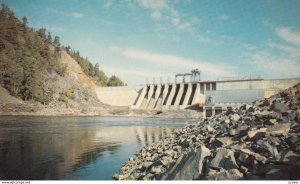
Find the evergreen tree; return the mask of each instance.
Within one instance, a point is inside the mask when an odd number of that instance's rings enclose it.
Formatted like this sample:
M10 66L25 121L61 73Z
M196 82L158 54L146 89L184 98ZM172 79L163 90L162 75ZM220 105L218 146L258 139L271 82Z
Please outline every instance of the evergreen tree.
M59 36L55 36L53 43L54 46L56 47L60 47L60 40Z
M22 25L25 29L27 26L27 24L28 20L26 16L25 15L22 19Z
M48 32L47 40L49 44L52 44L52 37L50 32Z
M40 28L42 29L39 29L38 33L41 38L46 39L46 29L44 28Z
M108 81L108 84L106 85L111 86L124 86L124 83L116 76L114 75L110 77Z

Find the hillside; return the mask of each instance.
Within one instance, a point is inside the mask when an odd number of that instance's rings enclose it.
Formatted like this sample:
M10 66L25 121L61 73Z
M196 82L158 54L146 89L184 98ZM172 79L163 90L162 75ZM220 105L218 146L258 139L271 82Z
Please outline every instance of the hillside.
M82 69L76 61L68 54L64 51L62 51L59 61L64 64L65 68L65 73L63 77L58 75L54 75L48 79L51 80L55 80L47 84L53 88L53 99L47 104L42 104L37 101L33 100L28 100L26 101L11 95L8 90L0 86L0 115L45 115L49 116L56 115L103 115L107 114L110 108L104 105L99 101L94 92L94 89L96 86L95 82L88 76L84 73Z
M93 89L98 86L105 86L113 83L109 82L117 76L113 76L109 78L100 70L98 64L92 65L88 59L81 57L79 51L75 52L68 47L61 46L60 39L57 35L52 40L52 34L43 28L36 31L32 28L28 27L28 20L25 15L20 22L13 13L7 6L3 5L0 11L0 88L1 92L0 99L0 114L19 114L42 115L65 115L102 114L107 112L107 108L98 99ZM117 85L123 85L123 82L118 78Z

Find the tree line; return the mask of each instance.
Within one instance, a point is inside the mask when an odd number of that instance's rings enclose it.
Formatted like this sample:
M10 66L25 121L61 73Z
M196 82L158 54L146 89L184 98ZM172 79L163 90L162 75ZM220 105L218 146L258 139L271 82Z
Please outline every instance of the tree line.
M76 60L83 70L86 75L88 75L93 78L95 82L102 86L123 86L125 85L118 76L112 75L109 79L107 76L103 71L104 70L100 70L99 63L97 63L94 65L87 59L89 58L84 58L81 56L79 51L72 50L70 46L66 46L66 47L63 46L62 48L75 60Z

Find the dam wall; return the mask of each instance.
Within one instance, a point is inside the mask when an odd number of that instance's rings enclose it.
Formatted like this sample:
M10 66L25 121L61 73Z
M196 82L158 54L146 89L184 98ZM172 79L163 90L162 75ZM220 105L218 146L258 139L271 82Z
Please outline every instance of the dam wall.
M143 91L143 86L135 86L131 87L127 86L123 86L121 87L100 87L95 89L95 91L99 100L105 104L111 105L114 106L130 106L135 103L138 103L139 105L142 103L141 100L137 102L136 102L138 97L141 95L145 95L145 88Z
M202 81L191 83L153 84L142 86L126 87L105 87L97 88L96 91L98 97L103 103L115 106L128 106L133 109L145 109L168 110L176 110L203 106L207 103L208 97L213 99L215 103L223 103L227 104L234 103L249 103L256 100L269 97L279 92L279 91L295 85L300 82L300 78L295 78L291 79L272 79L268 80L260 79L226 80L212 81Z

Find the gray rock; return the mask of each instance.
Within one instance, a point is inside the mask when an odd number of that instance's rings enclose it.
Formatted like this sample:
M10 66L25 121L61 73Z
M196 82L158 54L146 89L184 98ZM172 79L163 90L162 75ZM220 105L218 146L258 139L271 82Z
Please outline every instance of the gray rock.
M143 178L143 180L152 180L154 176L154 174L150 173L146 174Z
M293 136L292 136L287 139L286 140L287 143L293 151L300 151L300 140L299 136L295 135Z
M228 137L219 137L221 138L216 138L213 144L218 146L218 147L222 146L223 147L230 145L233 143L232 138Z
M248 137L251 138L259 138L264 136L266 132L267 128L260 128L260 129L248 131Z
M210 163L210 166L216 168L223 168L227 170L232 169L237 169L238 167L234 156L234 152L228 149L222 148L217 150L217 154L216 155Z
M265 179L261 177L253 174L254 173L249 173L249 171L246 175L247 180L262 180Z
M263 107L271 105L270 104L270 103L266 98L260 105L259 103L259 107Z
M248 168L244 166L241 166L240 169L241 172L245 174L246 173L248 172Z
M205 163L205 158L209 156L210 154L210 150L204 146L202 145L199 149L195 150L192 151L185 155L182 155L176 162L173 166L171 166L167 173L166 173L159 178L160 179L165 180L163 179L170 180L191 180L198 179L202 172L204 161Z
M208 125L207 124L207 128L208 132L215 132L215 130L212 126Z
M289 110L288 106L285 105L285 104L278 102L274 102L271 107L271 111L272 110L276 112L281 113L285 112Z
M252 152L251 150L247 149L241 149L241 153L244 154L250 155L254 156L254 157L257 161L264 162L268 159L267 158L263 156L258 153Z
M229 124L230 123L230 119L226 119L225 118L224 123Z
M143 166L146 168L150 167L153 163L154 162L147 162L147 161L143 163Z
M290 177L289 173L285 171L281 168L273 168L269 170L266 174L266 179L269 180L276 180L289 179Z
M218 173L218 171L214 169L209 169L207 173L207 176L210 176Z
M209 180L239 180L244 179L244 176L243 175L239 170L235 169L231 169L227 171L222 171L215 174L211 175L206 178Z
M231 120L233 121L237 121L241 118L240 117L238 114L233 114L231 117Z
M165 156L161 158L160 161L164 166L166 166L170 165L173 161L171 157Z
M289 151L283 151L279 153L279 161L285 164L287 164L291 165L300 161L300 154L298 153L296 153L292 151L288 150Z
M229 131L229 135L234 136L239 134L240 132L240 130L238 129L230 129Z
M263 149L267 150L272 156L276 157L278 156L278 152L277 148L271 145L266 141L262 140L258 140L257 143L258 146Z
M164 172L163 171L163 166L161 165L157 166L152 166L150 170L150 172L156 174Z
M291 123L280 123L282 124L278 124L273 126L269 126L266 131L266 133L274 136L285 135L289 132Z

